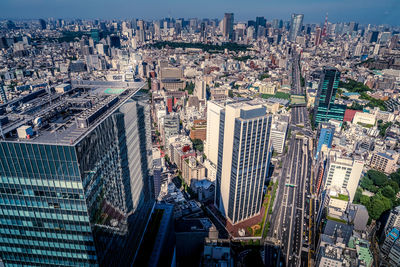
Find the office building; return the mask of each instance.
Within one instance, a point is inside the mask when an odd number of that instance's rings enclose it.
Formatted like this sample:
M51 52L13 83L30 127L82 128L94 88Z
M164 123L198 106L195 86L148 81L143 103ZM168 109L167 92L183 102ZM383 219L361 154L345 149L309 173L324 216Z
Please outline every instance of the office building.
M327 189L332 187L336 187L345 189L349 192L350 202L352 202L361 176L364 164L363 161L351 158L344 157L340 155L338 151L331 151L328 157L326 165L326 170L324 174L324 188Z
M395 152L391 154L391 153L386 152L386 153L377 152L379 153L374 153L371 160L370 166L375 169L386 173L389 174L396 171L398 168L397 162L399 157L399 154Z
M346 109L346 105L335 104L335 99L340 77L340 72L336 68L326 67L322 73L318 90L315 102L314 117L314 122L316 126L321 122L329 121L330 119L334 119L339 121L343 121L344 114Z
M181 163L183 164L182 173L182 177L188 186L190 186L195 182L204 179L206 176L206 170L204 166L199 162L198 162L196 158L192 156L191 156L187 158Z
M392 228L396 228L400 229L400 206L396 206L393 210L392 209L389 216L386 222L384 229L384 233L387 234Z
M31 98L36 104L31 107L29 115L17 107L16 111L4 114L10 119L3 127L4 136L0 141L0 233L0 257L6 265L83 266L132 265L154 205L152 178L152 169L150 109L147 98L139 92L145 83L122 83L87 81L73 81L71 89L64 94L54 93L51 98L44 89Z
M374 126L376 121L376 116L377 115L364 112L356 112L352 121L352 123L357 124Z
M302 25L304 16L303 14L292 14L291 17L290 28L288 38L289 41L294 42L295 42L297 37L300 33L302 29Z
M332 147L332 143L335 131L335 127L332 125L328 123L322 123L320 128L318 141L316 154L316 158L317 160L321 151L326 152Z
M225 13L223 20L222 30L223 36L227 39L232 40L234 37L233 24L234 26L234 14L232 13Z
M285 144L288 126L288 122L284 120L285 119L281 116L274 116L273 122L271 126L271 131L270 136L272 148L274 152L279 153L283 153Z
M371 33L370 31L369 39L369 43L376 43L378 40L379 32L377 31L372 31Z
M162 123L163 127L162 130L162 135L164 140L164 144L168 146L168 141L170 137L178 135L180 131L180 122L179 115L176 113L172 113L165 115L162 119Z
M181 68L173 67L164 67L160 69L161 87L167 90L174 90L183 89L185 86L185 82L183 79L183 71Z
M39 19L40 28L41 30L45 30L47 25L46 21L43 19Z
M202 78L197 78L195 82L194 95L197 96L199 100L205 100L206 98L206 88L207 84L205 80Z
M381 255L383 259L388 265L389 266L399 266L400 262L400 233L399 228L392 228L385 236L384 242L383 243L381 247Z
M269 143L271 127L271 116L267 114L267 110L265 106L249 101L226 104L225 110L221 110L220 119L218 149L218 155L215 204L223 215L228 219L231 224L235 224L259 214L263 198L263 188L268 172L270 157L270 147Z
M208 159L215 165L217 165L218 157L218 145L220 129L220 120L221 112L225 106L223 101L207 101L207 118L206 137L205 148L204 152Z

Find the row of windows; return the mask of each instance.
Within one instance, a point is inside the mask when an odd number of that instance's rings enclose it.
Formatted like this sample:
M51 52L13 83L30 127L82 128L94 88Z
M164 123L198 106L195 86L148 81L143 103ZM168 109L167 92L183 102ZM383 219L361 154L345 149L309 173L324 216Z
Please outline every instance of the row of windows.
M15 143L11 143L3 142L0 146L0 150L3 149L4 155L9 155L10 158L20 158L25 155L28 158L38 158L58 160L72 161L76 160L74 148L69 146L61 146L49 145L35 144Z
M61 188L78 189L82 189L82 183L80 182L66 181L59 180L35 179L31 179L19 177L10 177L2 176L0 182L0 183L9 184L15 184L41 186L45 186Z
M16 244L28 246L37 246L53 248L69 249L87 251L95 251L95 247L93 246L87 246L82 244L68 243L51 242L34 240L21 239L11 238L4 238L0 237L0 242L7 244ZM31 253L28 250L27 253Z
M1 196L0 197L0 204L5 205L6 205L18 206L27 207L50 208L66 210L79 211L86 211L86 207L82 205L64 202L59 203L57 202L37 201L31 200L33 201L23 199L15 198L9 198Z
M34 255L30 256L21 255L10 253L12 254L8 254L2 255L2 258L6 260L17 261L23 261L24 265L22 266L28 266L24 263L29 262L33 262L41 264L50 264L54 266L59 266L63 265L72 266L76 266L79 262L79 266L93 266L86 263L80 262L78 260L72 261L54 259L43 257L34 257ZM94 261L98 258L94 255L88 255L88 260L92 260ZM7 266L16 266L20 267L22 265L20 264L14 264L14 265L7 263ZM74 258L77 259L79 258Z
M0 228L0 233L3 234L7 234L23 236L29 236L43 238L63 239L66 240L87 241L93 241L93 240L92 236L80 235L65 234L57 233L52 233L40 231L41 232L35 231L30 231L11 229L6 229Z
M37 218L61 220L80 222L89 222L89 220L87 216L78 215L64 214L51 213L43 212L36 212L19 210L7 209L0 209L0 215L18 216L16 217L24 216L33 218ZM0 222L5 225L3 218L0 218Z
M64 176L79 176L79 172L78 167L75 161L75 153L71 147L34 145L13 143L2 143L0 146L0 155L1 159L0 164L0 170L1 170L7 173L15 173L19 172L27 175L40 174L48 174Z
M65 230L72 231L87 232L91 232L91 228L89 226L85 225L81 225L67 224L59 223L43 222L39 220L30 221L25 220L11 219L0 219L0 221L5 220L6 223L3 225L12 225L17 226L34 227L45 228L55 230Z
M39 160L24 158L12 159L8 159L0 161L0 171L8 175L12 175L21 174L21 176L37 177L38 176L45 176L75 177L79 177L79 171L78 166L76 162L63 162L51 160Z
M73 199L82 199L84 198L83 194L79 194L68 192L57 192L38 190L34 190L26 188L0 188L0 193L10 195L22 195L27 196L48 197L56 198Z

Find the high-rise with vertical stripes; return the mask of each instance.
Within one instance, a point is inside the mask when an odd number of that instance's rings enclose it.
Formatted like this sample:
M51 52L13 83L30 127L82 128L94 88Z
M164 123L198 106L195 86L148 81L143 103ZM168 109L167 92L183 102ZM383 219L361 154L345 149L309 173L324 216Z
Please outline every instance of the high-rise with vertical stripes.
M259 103L248 101L240 102L230 103L220 110L219 132L216 189L216 193L215 204L223 215L233 224L238 223L259 214L261 209L263 198L263 188L268 172L271 148L270 143L271 115L268 115L266 107Z

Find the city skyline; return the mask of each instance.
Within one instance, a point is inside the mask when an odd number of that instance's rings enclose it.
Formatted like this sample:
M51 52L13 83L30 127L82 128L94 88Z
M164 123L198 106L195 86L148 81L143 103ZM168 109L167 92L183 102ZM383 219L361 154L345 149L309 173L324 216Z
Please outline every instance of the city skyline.
M93 0L80 1L74 0L3 0L0 6L0 262L7 266L204 266L249 267L282 266L345 267L400 266L400 27L382 23L399 23L393 16L400 12L394 0L371 1L315 0L293 1L221 1L185 2L177 0L140 2Z
M224 13L232 11L235 15L235 22L246 21L257 16L263 16L270 20L277 18L289 21L292 13L303 13L305 23L322 23L328 12L329 21L336 22L356 21L362 23L398 25L396 14L400 13L400 4L393 0L385 0L378 2L369 0L365 1L358 0L349 2L344 0L334 1L322 1L309 0L300 2L294 1L271 1L260 3L254 0L250 0L247 5L242 6L240 1L221 1L217 3L207 0L200 3L186 3L180 0L164 2L157 0L153 0L151 4L147 3L131 3L124 0L118 0L110 2L102 0L96 1L96 5L90 1L52 1L42 0L38 3L25 0L12 1L6 0L1 4L0 19L31 19L43 17L65 18L110 19L123 19L136 18L148 20L160 19L164 17L207 18L217 18L222 19ZM150 7L158 6L157 10L150 9ZM211 4L213 8L209 9Z

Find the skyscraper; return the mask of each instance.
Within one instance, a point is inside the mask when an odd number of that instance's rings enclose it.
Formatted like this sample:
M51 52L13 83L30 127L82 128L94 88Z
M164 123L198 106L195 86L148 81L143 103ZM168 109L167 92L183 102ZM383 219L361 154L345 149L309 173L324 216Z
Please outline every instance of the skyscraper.
M39 19L39 23L42 30L45 30L46 28L47 23L46 22L44 19Z
M215 204L223 215L233 224L237 223L257 215L260 211L263 198L263 187L268 171L270 155L270 142L271 116L267 114L266 107L262 105L250 101L227 104L220 114L219 131L218 155Z
M376 43L378 40L379 32L377 31L372 31L369 36L369 43Z
M83 89L84 84L72 88L61 98L55 99L51 102L46 94L36 95L41 100L39 106L33 107L34 112L27 116L15 111L9 121L3 128L4 138L0 140L0 231L0 256L5 264L26 265L62 266L131 265L135 258L154 204L153 189L151 176L152 158L151 154L150 113L146 98L137 93L144 83L130 83L128 88L121 89L125 83L118 84L116 88L109 82L97 82L91 81L89 87L93 89ZM16 122L23 123L22 127Z
M265 29L266 25L266 21L268 21L263 17L256 17L256 23L255 27L257 36L259 32L259 28L261 27L264 27Z
M289 34L289 41L294 42L296 41L296 37L300 34L302 26L304 14L292 14L291 18Z
M207 133L205 145L205 154L210 161L217 166L218 156L218 146L220 129L220 121L221 111L224 110L224 103L216 101L208 101L207 104Z
M205 80L204 77L198 77L197 79L196 77L195 84L194 95L196 95L197 96L199 100L205 100L206 98L206 89L207 85Z
M346 111L346 105L335 104L335 99L340 77L340 72L335 68L325 67L321 76L318 90L316 98L315 108L314 113L314 122L317 126L320 122L327 121L330 119L335 119L341 121L343 120L345 109Z
M321 34L322 32L320 27L316 27L315 34L315 43L314 41L315 46L319 46L321 42Z
M234 36L233 35L234 13L225 13L223 21L223 36L226 38L230 40L232 40Z

